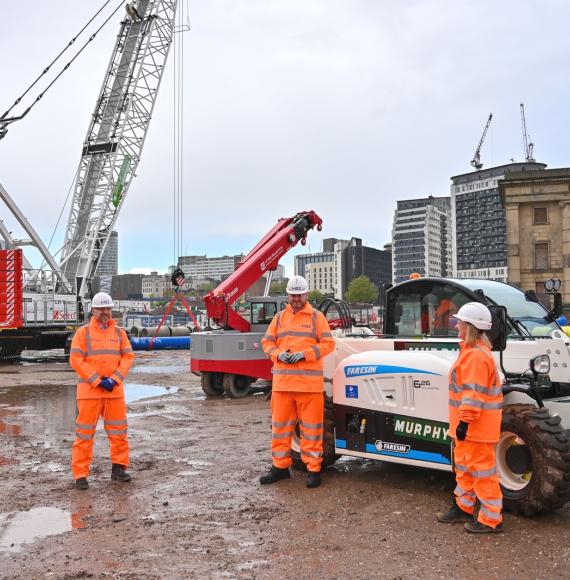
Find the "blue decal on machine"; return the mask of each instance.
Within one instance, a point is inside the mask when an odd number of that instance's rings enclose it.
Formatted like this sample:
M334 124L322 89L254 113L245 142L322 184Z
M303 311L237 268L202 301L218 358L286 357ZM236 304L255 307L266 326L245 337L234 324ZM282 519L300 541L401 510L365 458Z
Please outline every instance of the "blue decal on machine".
M377 445L373 444L367 443L365 452L396 457L401 457L404 455L408 458L417 460L449 465L451 464L451 461L446 457L439 453L436 453L409 449L409 445L407 450L393 451L386 449L379 450Z
M421 369L400 366L386 365L349 365L344 368L345 377L352 377L372 375L383 374L408 373L433 375L437 376L441 376L441 374Z
M356 385L345 385L345 395L347 399L358 399L359 397L358 390L358 386Z

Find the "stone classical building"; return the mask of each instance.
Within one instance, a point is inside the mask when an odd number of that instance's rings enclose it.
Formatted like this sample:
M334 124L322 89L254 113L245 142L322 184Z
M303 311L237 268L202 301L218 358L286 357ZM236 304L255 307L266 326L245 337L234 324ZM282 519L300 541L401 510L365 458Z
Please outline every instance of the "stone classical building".
M499 184L501 199L506 211L508 278L510 282L526 290L535 290L540 300L544 298L543 281L549 278L559 278L562 282L561 292L564 304L570 305L570 168L563 168L528 172L510 172Z

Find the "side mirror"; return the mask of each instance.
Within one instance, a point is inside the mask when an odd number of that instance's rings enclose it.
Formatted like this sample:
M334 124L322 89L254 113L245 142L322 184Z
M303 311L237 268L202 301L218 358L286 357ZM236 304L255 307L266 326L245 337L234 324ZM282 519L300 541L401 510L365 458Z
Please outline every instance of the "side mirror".
M492 350L501 352L506 349L507 321L507 312L505 306L493 305L487 305L492 315L492 327L487 333L492 345Z

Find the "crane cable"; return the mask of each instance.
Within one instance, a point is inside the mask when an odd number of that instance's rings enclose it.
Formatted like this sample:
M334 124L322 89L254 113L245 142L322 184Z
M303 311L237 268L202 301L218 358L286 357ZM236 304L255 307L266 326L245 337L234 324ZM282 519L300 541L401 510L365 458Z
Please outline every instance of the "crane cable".
M59 73L49 84L35 99L30 106L26 109L22 115L5 120L6 122L20 119L26 116L30 111L41 99L44 95L62 75L71 65L89 44L111 19L122 6L124 0L121 0L118 6L95 32L91 36L74 56L62 69ZM35 80L14 103L0 118L0 122L5 119L9 112L13 109L41 78L44 75L49 71L51 67L67 50L99 14L112 0L107 0L103 6L99 10L59 54L43 71Z
M183 204L184 170L183 156L184 150L184 32L190 29L185 12L184 2L181 2L179 11L177 15L177 24L174 28L173 33L174 70L173 79L173 263L175 267L179 266L178 259L183 253Z

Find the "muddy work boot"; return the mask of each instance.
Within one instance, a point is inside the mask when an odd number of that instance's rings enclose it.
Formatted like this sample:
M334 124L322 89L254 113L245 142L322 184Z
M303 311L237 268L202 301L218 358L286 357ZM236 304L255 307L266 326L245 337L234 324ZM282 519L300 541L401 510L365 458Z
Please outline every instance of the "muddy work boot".
M495 527L489 526L482 523L476 520L469 522L465 523L465 528L468 532L473 533L498 533L503 532L502 524L499 524Z
M75 482L75 487L78 489L83 490L87 490L89 486L87 479L84 477L80 478L78 478Z
M129 482L131 481L131 477L125 470L124 466L119 464L112 464L112 470L111 479L114 481Z
M272 466L268 473L260 477L260 484L271 484L283 479L287 479L291 477L289 468L279 468Z
M442 523L459 523L472 522L474 517L470 514L462 510L454 503L450 509L446 512L438 512L436 516L437 520Z
M321 482L321 473L319 472L309 472L307 478L306 483L306 487L309 488L315 488L320 486Z

